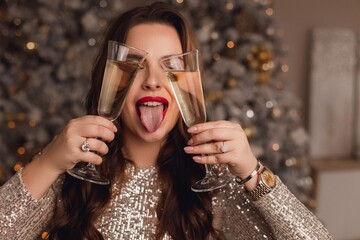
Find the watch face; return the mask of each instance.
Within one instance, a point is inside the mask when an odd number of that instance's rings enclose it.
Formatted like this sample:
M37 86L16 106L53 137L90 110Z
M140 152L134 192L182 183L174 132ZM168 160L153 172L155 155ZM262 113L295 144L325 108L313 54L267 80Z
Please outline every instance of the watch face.
M261 175L264 183L268 186L268 187L273 188L276 186L276 178L272 172L270 170L266 169L265 169L262 173Z

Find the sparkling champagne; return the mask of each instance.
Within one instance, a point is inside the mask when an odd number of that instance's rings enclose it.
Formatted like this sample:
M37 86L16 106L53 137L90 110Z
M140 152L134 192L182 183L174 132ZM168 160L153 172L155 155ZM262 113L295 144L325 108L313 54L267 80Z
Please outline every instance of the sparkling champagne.
M110 120L113 120L117 118L121 112L128 89L132 84L136 75L137 70L139 66L139 62L127 62L123 61L107 60L105 69L101 91L99 100L98 109L98 114Z
M196 71L191 72L187 71L176 71L172 70L167 72L167 76L171 84L177 102L184 121L187 126L190 127L198 123L202 123L206 121L205 108L205 104L203 96L203 91L201 83L200 72Z

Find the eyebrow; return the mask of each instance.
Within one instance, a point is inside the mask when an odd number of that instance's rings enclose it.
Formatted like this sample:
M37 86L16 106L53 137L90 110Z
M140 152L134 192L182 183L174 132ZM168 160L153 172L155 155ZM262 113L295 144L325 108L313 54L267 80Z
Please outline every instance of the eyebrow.
M128 54L128 58L139 59L143 58L142 57L141 55L135 54Z
M175 55L184 54L182 52L180 53L175 53L162 56L160 59L167 58L171 57L171 56Z

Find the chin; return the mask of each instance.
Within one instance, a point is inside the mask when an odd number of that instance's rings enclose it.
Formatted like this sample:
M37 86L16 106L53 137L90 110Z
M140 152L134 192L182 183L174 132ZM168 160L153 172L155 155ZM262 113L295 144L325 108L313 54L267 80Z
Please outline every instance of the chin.
M144 135L142 135L142 139L146 142L149 143L153 143L166 140L167 136L166 134L163 134L155 132L153 133L147 133Z

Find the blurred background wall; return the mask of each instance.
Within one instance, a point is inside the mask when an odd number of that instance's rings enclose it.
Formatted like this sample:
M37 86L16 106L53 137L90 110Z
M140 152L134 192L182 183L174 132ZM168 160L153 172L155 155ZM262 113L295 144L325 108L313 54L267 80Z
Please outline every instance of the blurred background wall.
M326 100L330 102L334 99L345 100L346 96L354 93L355 101L351 107L353 111L353 121L338 109L349 107L350 103L336 106L336 102L332 102L333 108L337 108L338 122L332 127L344 132L350 123L347 141L353 139L352 153L347 150L342 154L332 153L332 148L328 146L321 150L328 153L319 160L313 158L312 163L317 196L317 204L316 213L332 233L335 239L360 239L360 232L355 219L360 212L359 208L360 192L356 186L360 182L359 163L355 158L359 158L359 132L360 120L359 113L360 109L359 92L359 57L360 13L360 1L354 0L339 1L335 0L317 0L313 1L291 0L277 0L274 6L275 17L283 30L283 38L288 50L288 60L289 68L288 75L291 80L290 85L293 91L303 102L302 115L307 129L310 133L310 138L314 139L318 137L311 133L311 129L324 127L319 124L314 126L316 120L311 117L311 111L314 115L323 109L314 109L314 101L324 99L318 99L311 94L314 80L313 69L314 40L313 33L314 29L337 29L351 34L353 42L345 41L331 47L326 51L338 51L335 49L353 48L349 55L338 58L323 59L323 64L328 64L329 68L337 65L342 61L350 62L355 58L355 64L347 74L354 78L345 80L339 74L337 84L334 84L333 88L340 86L338 91L334 90L333 94ZM331 136L327 138L333 138L337 146L342 144L341 136ZM325 117L322 123L324 125L331 120ZM349 91L344 93L340 91L345 88ZM343 69L349 69L346 65ZM317 87L327 87L321 85Z
M284 41L289 51L288 57L289 69L288 75L291 80L289 83L294 93L304 102L303 113L303 119L308 127L309 97L310 54L311 52L311 31L315 28L343 28L350 29L360 34L360 1L356 0L345 0L341 1L333 0L316 0L312 1L294 0L276 0L274 7L274 16L283 31L283 35Z

